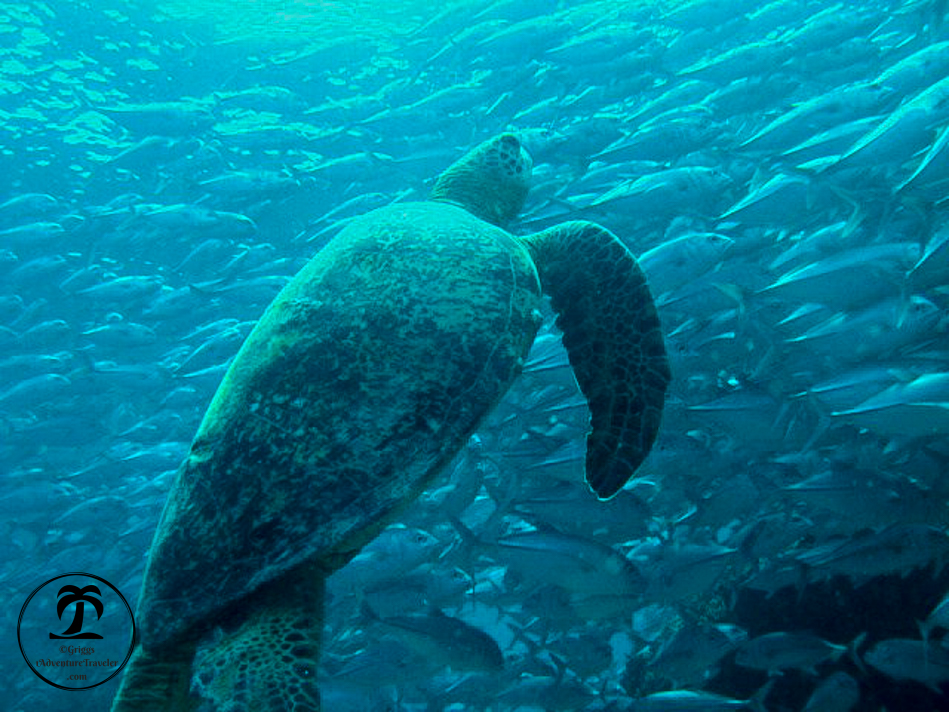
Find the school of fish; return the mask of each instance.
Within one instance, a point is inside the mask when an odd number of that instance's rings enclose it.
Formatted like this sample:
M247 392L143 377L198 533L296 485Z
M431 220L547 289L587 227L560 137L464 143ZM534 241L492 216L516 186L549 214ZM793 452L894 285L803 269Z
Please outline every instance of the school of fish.
M13 631L23 598L40 582L64 571L92 571L115 583L134 606L149 546L171 479L228 364L268 303L306 261L352 218L378 206L426 197L433 178L467 148L504 129L516 132L534 158L534 183L518 234L572 219L596 220L620 236L639 258L659 307L674 375L658 443L635 480L609 502L598 502L582 482L587 410L551 320L544 324L520 380L429 492L328 582L326 644L319 678L327 711L485 711L949 710L949 572L949 221L949 9L945 0L608 3L543 0L471 0L361 21L357 3L349 23L317 36L261 39L215 35L212 9L181 20L159 3L25 0L0 7L0 586L4 626ZM0 656L4 710L107 710L116 680L76 697L41 683L10 644Z

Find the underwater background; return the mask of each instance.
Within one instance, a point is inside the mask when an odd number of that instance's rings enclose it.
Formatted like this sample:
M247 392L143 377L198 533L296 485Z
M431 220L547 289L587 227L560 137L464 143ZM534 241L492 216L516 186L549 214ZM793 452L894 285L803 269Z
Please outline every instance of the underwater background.
M490 2L85 2L0 2L0 595L3 599L2 710L107 710L119 678L80 693L55 689L32 674L15 637L21 606L37 585L64 572L83 571L106 578L135 606L148 549L171 479L232 356L281 287L354 216L394 202L425 199L435 176L471 146L503 130L516 132L534 159L534 184L517 235L573 219L593 219L614 231L639 258L659 307L674 374L657 446L626 491L599 503L582 480L588 413L551 320L543 326L522 376L454 462L403 516L330 580L320 685L326 710L949 710L948 574L949 416L949 26L945 0L609 3L525 0Z

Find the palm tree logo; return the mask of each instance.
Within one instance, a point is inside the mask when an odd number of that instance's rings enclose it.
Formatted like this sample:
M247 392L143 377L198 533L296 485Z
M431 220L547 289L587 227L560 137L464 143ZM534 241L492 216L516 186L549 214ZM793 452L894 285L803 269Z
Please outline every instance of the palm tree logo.
M83 624L85 603L89 603L96 611L97 619L101 618L104 609L102 603L99 599L101 592L95 585L86 586L81 589L74 585L64 585L58 593L57 615L61 620L66 609L71 605L75 605L75 611L73 621L61 636L50 632L49 639L103 639L102 635L91 632L81 633Z

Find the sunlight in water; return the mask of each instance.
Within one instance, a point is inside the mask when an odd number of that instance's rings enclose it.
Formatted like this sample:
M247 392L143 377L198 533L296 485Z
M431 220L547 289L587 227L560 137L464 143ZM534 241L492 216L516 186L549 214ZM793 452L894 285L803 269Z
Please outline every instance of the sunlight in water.
M449 0L435 3L430 0L251 0L155 0L159 10L172 19L190 22L198 33L216 43L251 41L256 44L295 45L331 45L343 40L363 38L384 44L424 30L429 25L451 16L468 14L472 22L489 21L501 13L506 5L526 5L527 14L540 18L553 13L570 14L576 9L594 22L603 22L649 7L660 14L694 4L699 0L628 0L622 3L608 2L579 4L569 0Z
M159 9L173 19L191 22L203 34L209 34L218 44L252 40L256 43L294 44L333 43L343 37L351 39L353 35L365 37L382 37L410 32L422 25L434 11L431 4L412 1L384 2L365 0L163 0L157 4ZM449 5L441 4L437 7L442 10Z

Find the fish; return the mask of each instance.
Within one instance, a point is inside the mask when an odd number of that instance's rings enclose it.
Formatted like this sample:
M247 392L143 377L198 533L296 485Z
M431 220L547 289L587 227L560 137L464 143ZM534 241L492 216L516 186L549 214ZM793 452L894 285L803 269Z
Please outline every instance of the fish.
M746 710L760 712L766 709L763 705L761 698L766 697L767 691L763 695L759 692L755 697L747 700L732 698L705 691L685 690L675 690L666 692L656 692L634 701L628 709L632 712L716 712L728 710Z
M924 643L928 641L934 630L949 630L949 594L943 597L933 608L925 620L918 622L918 626L920 630Z
M740 437L762 443L775 443L783 441L787 433L788 406L766 392L756 389L745 388L737 390L710 401L687 406L687 411L695 416L697 424L705 425L729 434L733 437Z
M115 277L75 292L76 296L87 299L104 307L126 307L131 303L150 300L160 289L165 282L160 275L128 275Z
M245 170L222 173L199 181L198 185L202 189L214 195L242 196L262 196L274 193L284 193L298 186L298 181L293 177L280 172L263 170Z
M609 162L622 162L640 160L671 161L701 148L709 141L713 140L719 130L712 120L712 111L707 107L699 105L692 107L684 107L663 112L639 125L634 133L616 140L601 151L593 156L594 159Z
M937 286L944 283L949 272L949 229L942 229L934 234L927 243L924 252L907 273L907 278L914 287L922 289Z
M898 681L912 681L925 686L938 695L943 695L942 686L949 681L949 652L940 646L922 640L906 639L888 639L876 642L863 656L863 661L871 667Z
M451 522L469 545L498 560L529 579L558 586L581 598L601 593L621 598L641 596L645 580L643 575L629 559L609 547L590 539L568 535L549 528L509 533L489 542L482 542L459 520L455 519Z
M916 568L935 563L937 569L942 568L944 558L949 550L946 534L935 526L909 523L896 523L878 529L862 532L849 539L833 541L798 554L794 559L808 567L808 576L815 578L824 578L836 575L846 575L859 582L876 576L902 572L907 573Z
M640 254L639 263L649 279L650 287L660 294L675 290L715 270L720 265L735 242L731 237L718 233L688 233L668 240Z
M361 592L370 608L382 618L416 612L427 607L436 608L444 604L450 604L473 588L474 581L465 571L457 567L451 568L420 566L406 574L399 575L368 585Z
M941 200L949 175L949 128L943 127L938 133L912 173L892 189L894 193L904 192L913 195L929 197L937 202Z
M799 103L776 118L741 143L741 149L757 151L785 151L817 135L837 127L872 116L884 104L886 92L878 86L863 81L819 94Z
M44 373L18 382L0 392L0 411L9 413L11 409L18 410L26 408L40 399L54 398L68 391L72 383L71 379L66 376L56 373Z
M749 640L739 646L735 659L737 664L749 668L766 671L770 675L789 669L797 669L811 675L817 675L817 666L826 662L835 662L848 650L853 656L867 634L862 634L847 646L835 644L808 633L778 631L764 634Z
M877 162L902 161L928 146L931 129L949 117L949 76L934 83L895 109L879 124L860 138L832 164L832 170L838 171L845 167L865 167Z
M220 365L227 361L234 356L242 343L246 334L235 326L225 329L213 335L188 353L186 357L175 363L173 370L175 374L186 375L195 373L204 368Z
M818 164L835 156L841 155L861 137L879 123L879 116L871 115L831 126L825 130L817 133L808 132L799 142L781 151L781 157L799 169L803 166Z
M703 686L715 675L717 663L749 638L747 632L731 624L692 624L686 623L662 643L647 666L671 681L677 689Z
M392 580L402 578L427 561L433 558L439 547L439 540L424 530L400 526L386 528L376 539L350 560L348 564L328 579L329 591L336 596L360 596L364 591L378 587Z
M270 111L286 115L302 113L309 107L308 102L297 93L286 87L274 85L258 85L235 91L221 91L214 94L219 106L225 109L239 108L250 109L257 111Z
M625 182L597 197L590 204L591 208L628 211L641 216L645 219L659 219L682 213L710 214L721 201L721 196L732 183L731 178L716 168L694 167L671 168Z
M161 165L184 157L200 146L196 139L186 139L157 135L150 135L123 148L106 162L110 165L138 172L152 171Z
M651 517L648 505L632 490L624 490L607 502L598 502L585 497L585 493L566 481L560 481L539 493L515 499L511 504L511 511L527 520L551 525L565 533L575 535L609 533L613 538L632 539L647 533ZM573 460L574 464L580 465L580 460Z
M749 42L732 48L708 58L702 59L678 71L678 76L693 77L726 83L745 73L750 74L764 73L768 67L779 65L791 57L793 50L789 45L777 39L769 39Z
M38 282L59 280L64 273L68 271L70 266L66 258L60 255L38 257L20 264L6 275L6 280L19 291L28 291Z
M793 300L797 302L819 302L838 309L853 309L896 294L903 275L919 258L919 246L901 242L860 247L841 251L817 261L802 265L782 275L770 284L759 291L762 296ZM874 280L866 279L868 269L874 274Z
M18 249L27 249L41 247L47 247L61 237L67 231L59 222L32 222L0 230L0 246Z
M425 614L417 614L380 618L364 603L362 610L364 616L381 624L394 632L412 651L438 667L446 666L456 671L498 671L504 667L504 655L496 641L486 633L456 617L450 616L437 609Z
M928 44L923 47L884 69L872 80L873 84L885 87L894 90L899 96L909 96L926 88L932 77L942 75L949 71L949 64L946 59L946 52L949 48L949 42L944 41Z
M33 219L50 215L60 211L63 207L59 199L46 193L23 193L9 198L0 203L0 223L5 224L21 221L25 219Z
M101 105L93 107L94 111L109 117L129 130L140 135L151 136L157 135L175 137L188 136L208 130L217 120L212 110L199 102L191 100L176 101Z
M907 383L897 382L849 409L838 410L831 413L831 417L866 428L882 434L915 437L935 437L949 433L949 372L924 373Z
M928 299L919 295L912 295L907 299L885 299L872 306L857 311L836 313L797 336L788 337L785 341L792 351L806 349L808 358L819 357L838 357L842 363L850 363L893 355L909 345L918 343L934 330L942 316L939 307ZM846 344L853 344L852 348L844 354Z
M844 671L836 671L823 680L811 694L801 712L850 712L856 707L860 700L860 687L858 682Z
M778 173L729 208L718 217L721 222L738 222L746 226L796 223L801 225L801 218L826 209L830 206L825 198L826 194L818 191L812 184L811 179L803 175Z
M843 411L858 405L904 379L911 377L912 370L905 371L900 364L859 366L815 384L794 396L807 398L825 412Z
M96 345L111 348L132 348L150 345L158 342L158 335L152 328L145 325L119 319L111 321L107 324L88 329L80 333L88 340Z

